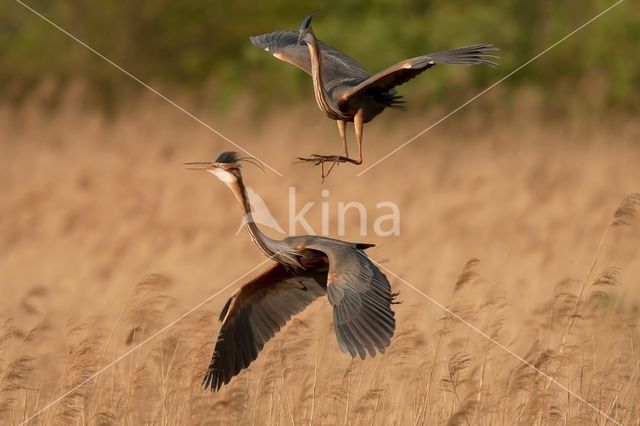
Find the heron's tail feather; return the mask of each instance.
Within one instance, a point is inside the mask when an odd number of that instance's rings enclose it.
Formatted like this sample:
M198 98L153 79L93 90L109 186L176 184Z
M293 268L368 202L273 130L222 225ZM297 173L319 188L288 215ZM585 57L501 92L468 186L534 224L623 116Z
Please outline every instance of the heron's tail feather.
M399 95L395 95L392 100L391 104L388 106L393 109L403 110L403 111L407 109L406 105L405 107L406 102L403 100L403 96Z
M374 97L375 101L385 106L386 107L401 110L406 110L405 102L402 95L397 95L394 90L375 94Z

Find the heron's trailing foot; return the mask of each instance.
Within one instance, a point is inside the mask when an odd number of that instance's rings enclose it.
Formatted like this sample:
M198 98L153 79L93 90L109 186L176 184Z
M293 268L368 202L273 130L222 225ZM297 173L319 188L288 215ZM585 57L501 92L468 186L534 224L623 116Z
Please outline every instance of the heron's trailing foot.
M311 154L311 157L297 157L297 160L301 161L314 162L315 166L325 162L342 163L346 163L346 162L358 165L362 163L361 162L345 156L339 155L327 155Z
M316 165L321 165L322 171L322 182L328 176L336 165L340 163L351 163L357 165L361 164L362 162L345 156L339 155L327 155L311 154L311 157L297 157L296 161L312 162ZM331 165L325 173L325 163L331 163Z

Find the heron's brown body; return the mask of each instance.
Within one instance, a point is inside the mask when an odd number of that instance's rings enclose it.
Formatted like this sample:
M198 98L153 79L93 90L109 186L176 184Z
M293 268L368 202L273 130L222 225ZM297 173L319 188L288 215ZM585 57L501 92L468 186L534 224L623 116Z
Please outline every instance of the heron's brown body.
M372 76L356 61L345 54L319 41L310 26L312 14L303 20L299 32L278 31L250 38L253 44L270 52L277 58L295 65L311 75L317 106L331 119L336 120L345 155L313 155L309 158L299 158L319 164L326 161L362 164L362 135L364 123L368 123L387 108L404 109L402 97L396 93L395 88L437 64L456 64L460 65L493 64L492 59L497 58L491 54L496 50L492 45L474 45L421 56L405 60L386 69ZM346 122L353 122L358 150L358 159L349 158L346 137Z
M242 207L250 236L263 252L275 261L269 269L234 292L223 308L219 317L222 324L210 365L203 382L205 386L215 391L255 360L266 342L278 332L292 316L298 313L320 296L326 295L334 310L334 326L339 348L353 356L375 356L389 345L395 329L395 317L391 309L395 296L386 277L364 252L372 244L354 243L313 235L288 237L280 241L272 239L261 233L252 218L251 209L240 172L239 157L234 153L222 153L215 162L188 163L189 167L204 169L213 173L231 189Z

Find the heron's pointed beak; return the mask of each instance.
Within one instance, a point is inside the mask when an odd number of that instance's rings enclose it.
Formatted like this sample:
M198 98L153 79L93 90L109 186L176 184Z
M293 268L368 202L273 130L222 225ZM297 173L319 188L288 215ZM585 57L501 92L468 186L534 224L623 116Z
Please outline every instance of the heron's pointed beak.
M204 171L211 170L217 167L216 166L216 165L210 161L198 161L194 162L187 162L183 163L186 169L191 170L199 170Z

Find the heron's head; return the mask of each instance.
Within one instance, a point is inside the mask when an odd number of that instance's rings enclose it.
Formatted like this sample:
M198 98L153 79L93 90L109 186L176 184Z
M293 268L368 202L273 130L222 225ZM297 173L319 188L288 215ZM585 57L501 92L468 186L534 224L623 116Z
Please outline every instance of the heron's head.
M307 43L311 41L313 37L313 33L311 25L311 21L314 15L311 14L304 18L300 26L298 40L298 44L302 44L303 41Z
M241 179L240 162L245 161L260 167L262 166L253 158L240 156L237 152L224 152L219 155L215 161L205 161L189 162L185 163L186 169L206 171L215 175L216 177L229 186L237 182Z

